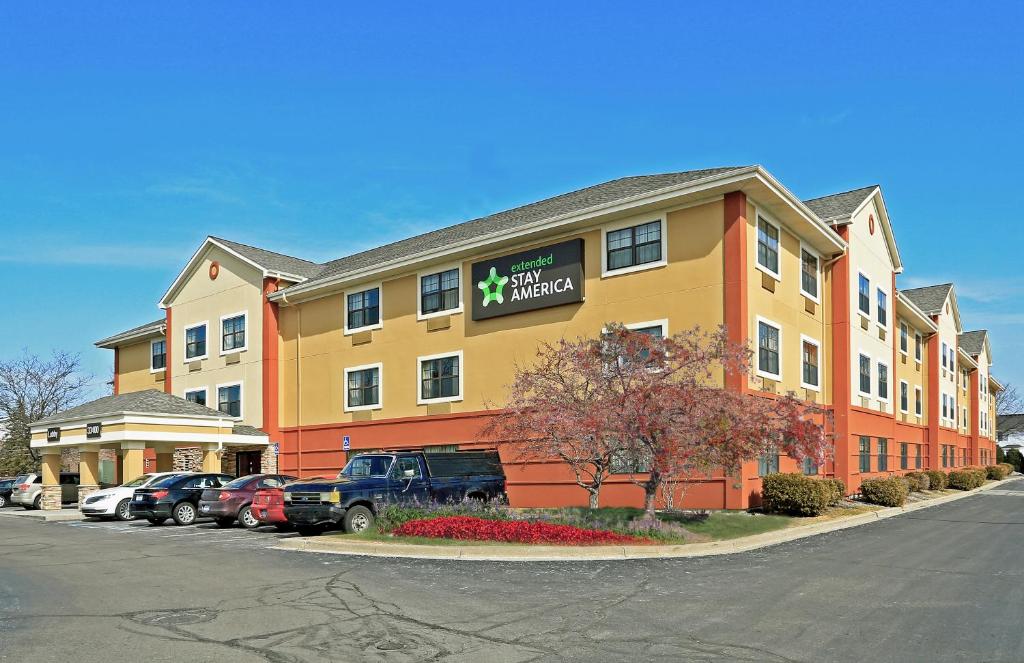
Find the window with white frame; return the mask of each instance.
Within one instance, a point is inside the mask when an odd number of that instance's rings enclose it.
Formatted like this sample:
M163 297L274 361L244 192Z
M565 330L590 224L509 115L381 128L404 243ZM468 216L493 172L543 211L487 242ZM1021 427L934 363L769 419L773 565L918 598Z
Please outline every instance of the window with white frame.
M887 326L887 293L879 288L877 291L877 323L882 326Z
M921 387L915 387L915 413L918 417L922 416L923 412L923 392Z
M779 248L780 238L780 228L758 214L758 225L757 248L756 264L774 276L779 277L780 273Z
M762 376L777 380L781 379L780 349L781 335L781 327L776 324L759 318L758 323L758 373Z
M345 322L346 330L351 331L367 328L378 328L380 324L380 287L376 287L356 292L346 294L346 315Z
M653 263L660 263L664 257L662 220L658 219L638 225L607 231L605 235L606 249L606 271L611 272L640 266Z
M909 330L907 324L901 321L900 328L900 333L899 348L901 353L905 355L908 354L909 348Z
M878 398L884 401L888 401L889 397L888 384L889 383L888 378L889 368L887 364L879 361L877 366L878 390Z
M444 271L420 276L420 314L425 315L460 309L461 305L460 284L460 271L458 267Z
M221 318L221 325L222 329L221 338L221 353L237 352L246 349L247 345L246 334L247 316L244 312Z
M921 334L915 332L915 361L919 363L922 361L923 345L923 338Z
M203 388L189 389L185 390L183 395L186 400L199 405L206 406L207 404L207 387L201 387Z
M871 396L871 360L869 356L860 353L859 358L859 390L861 394Z
M820 352L820 346L817 341L808 337L802 336L801 339L802 350L801 354L802 364L801 386L808 389L818 390L820 387L820 360L819 356Z
M900 380L900 411L906 414L909 410L909 385L906 381Z
M801 251L801 292L817 302L819 295L819 257L802 247Z
M947 352L947 344L944 342L942 342L941 347L942 361L942 365L943 369L947 369L947 361L948 357Z
M185 361L204 358L207 356L206 340L207 324L204 322L185 328Z
M151 340L151 371L158 371L166 369L166 339Z
M864 315L870 317L870 279L865 275L860 273L858 283L858 311Z
M462 396L462 369L461 365L462 353L457 353L419 358L419 402L438 402L460 400Z
M351 367L345 369L345 401L344 406L346 411L376 409L381 407L381 373L382 365L380 363L371 365Z
M241 418L242 414L242 387L241 383L231 383L233 384L218 385L217 389L218 395L218 410L225 414L235 418Z

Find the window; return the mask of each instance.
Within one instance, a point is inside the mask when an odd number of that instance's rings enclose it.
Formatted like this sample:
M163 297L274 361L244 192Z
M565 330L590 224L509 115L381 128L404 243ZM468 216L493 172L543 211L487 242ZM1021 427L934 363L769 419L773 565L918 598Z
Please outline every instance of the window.
M941 450L942 457L942 467L944 468L948 467L949 463L948 454L948 449L947 445L942 445L942 452Z
M185 361L205 358L207 354L206 347L206 332L207 326L205 322L185 329Z
M948 418L948 399L946 394L942 394L942 417L944 420Z
M649 472L651 463L649 455L638 450L632 449L620 449L613 453L610 460L610 465L609 472L612 474L637 474Z
M453 401L461 399L461 375L460 368L462 353L457 354L419 358L420 373L419 402Z
M859 468L861 473L867 473L871 471L870 455L871 451L871 438L867 436L860 436L859 441Z
M915 413L918 417L922 416L923 412L923 396L921 387L915 387Z
M629 324L624 325L628 330L639 333L648 335L654 338L660 339L665 337L667 333L668 320L658 320L654 321Z
M418 458L409 456L398 457L394 464L392 472L392 477L397 480L422 479L420 464Z
M870 357L862 354L859 357L859 389L862 394L869 395L871 394L871 362Z
M899 348L901 353L905 355L908 353L909 347L909 331L906 323L900 323L900 339Z
M758 235L756 264L777 278L780 277L779 262L779 244L780 232L778 227L772 224L759 215L758 220Z
M163 339L159 340L155 340L151 342L151 371L155 371L164 370L166 367L166 341Z
M642 265L661 262L663 257L662 234L662 220L657 220L634 226L606 232L606 271L610 272Z
M888 366L884 363L878 361L878 398L881 400L888 400L889 396L888 387Z
M218 410L232 417L241 418L242 414L241 397L241 383L237 383L226 385L219 385L217 389L218 393Z
M801 248L801 291L810 298L817 301L818 297L818 277L819 261L817 255L810 253L807 249Z
M772 323L758 319L758 373L772 379L781 379L780 368L780 344L781 328Z
M819 344L814 340L807 337L802 337L802 387L816 390L820 387L819 380L820 375L819 364Z
M456 310L461 308L459 268L455 268L441 272L422 276L420 280L421 288L421 315L436 313L452 310Z
M877 291L877 321L879 325L886 326L887 324L887 295L883 290L879 289Z
M904 470L908 469L908 443L902 442L900 445L900 469Z
M878 453L877 468L879 472L887 471L887 438L878 438Z
M779 472L779 454L772 452L760 455L758 459L758 476L762 477Z
M905 413L909 411L909 386L907 382L900 380L900 410Z
M922 465L922 447L921 443L916 445L915 465L915 469L921 469Z
M381 364L359 366L345 369L345 377L346 387L344 407L346 411L372 409L381 408L380 385Z
M804 475L818 475L818 467L813 458L808 456L803 459L802 467Z
M246 350L246 314L242 313L223 318L221 321L222 328L221 349L221 354L225 353Z
M870 317L870 280L863 274L859 274L859 286L858 309L861 313L869 317Z
M919 364L922 360L922 349L923 341L922 337L919 333L915 333L915 359Z
M204 406L207 406L207 390L205 387L200 389L186 390L184 393L184 398L188 401Z
M380 288L376 287L362 291L348 294L346 298L346 310L345 327L347 331L371 327L376 328L380 326Z

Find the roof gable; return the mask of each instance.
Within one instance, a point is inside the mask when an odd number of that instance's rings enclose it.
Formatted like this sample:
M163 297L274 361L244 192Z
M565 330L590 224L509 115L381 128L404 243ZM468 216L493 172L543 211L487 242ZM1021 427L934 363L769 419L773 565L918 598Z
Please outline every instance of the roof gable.
M809 208L825 222L834 226L846 225L853 222L857 214L874 200L878 214L878 221L881 227L890 259L895 271L899 273L903 271L903 265L880 186L873 185L804 201L805 205Z
M975 330L965 332L959 335L958 340L958 345L966 352L973 357L977 357L984 351L986 354L991 355L990 345L987 330Z
M949 301L955 326L958 334L962 331L962 326L953 283L940 284L900 291L924 312L929 315L938 316L945 313L945 304Z

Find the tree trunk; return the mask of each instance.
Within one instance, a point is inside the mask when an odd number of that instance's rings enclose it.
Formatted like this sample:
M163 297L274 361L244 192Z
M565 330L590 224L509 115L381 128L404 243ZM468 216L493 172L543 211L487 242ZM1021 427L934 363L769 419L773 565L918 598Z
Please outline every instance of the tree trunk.
M658 489L661 484L663 479L661 474L656 471L651 471L648 479L643 485L645 493L645 518L652 519L656 517L655 510L656 497Z
M599 487L589 489L589 509L595 509L599 508Z

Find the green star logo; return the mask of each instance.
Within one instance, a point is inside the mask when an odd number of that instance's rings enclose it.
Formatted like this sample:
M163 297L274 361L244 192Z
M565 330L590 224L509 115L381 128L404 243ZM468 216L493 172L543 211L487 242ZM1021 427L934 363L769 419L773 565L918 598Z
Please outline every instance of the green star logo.
M498 276L495 268L491 266L488 278L486 280L478 282L478 288L483 292L484 298L482 304L485 308L490 301L495 301L499 304L503 304L503 288L509 279L507 276Z

